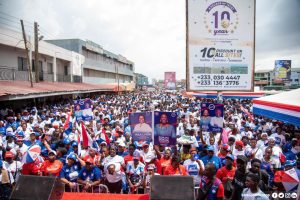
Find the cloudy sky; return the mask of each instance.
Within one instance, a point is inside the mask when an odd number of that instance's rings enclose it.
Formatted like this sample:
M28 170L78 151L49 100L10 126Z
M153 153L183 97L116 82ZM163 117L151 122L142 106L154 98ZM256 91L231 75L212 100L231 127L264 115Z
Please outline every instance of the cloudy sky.
M113 52L124 56L135 63L136 72L145 74L151 78L158 78L162 79L164 71L177 71L177 78L185 78L185 0L88 0L84 1L80 0L0 0L0 16L13 19L21 18L27 21L28 27L30 22L37 21L41 27L41 31L46 39L78 38L91 40L101 45L106 49ZM274 60L279 59L292 59L292 67L300 67L300 0L257 0L256 31L256 69L269 69L274 67ZM10 17L3 13L11 15Z

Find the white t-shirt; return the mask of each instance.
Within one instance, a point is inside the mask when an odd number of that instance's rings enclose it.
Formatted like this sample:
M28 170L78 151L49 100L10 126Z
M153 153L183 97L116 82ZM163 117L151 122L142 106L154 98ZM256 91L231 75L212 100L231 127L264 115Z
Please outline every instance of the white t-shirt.
M241 134L242 137L245 136L249 137L247 138L252 138L253 137L253 133L250 131L245 132L247 131L243 131Z
M187 160L185 160L183 164L187 171L190 176L193 176L194 180L194 184L196 185L200 184L201 180L201 176L199 174L200 167L198 163L199 162L193 161L190 159ZM201 164L202 169L204 169L204 162L203 164L202 160L198 160L200 161L200 166Z
M232 153L232 154L236 160L238 155L242 155L245 156L245 152L244 149L241 151L236 150L238 149L234 149Z
M254 193L253 194L249 188L245 188L242 193L242 200L269 200L269 199L265 193L263 193L258 187L258 192Z
M115 183L121 180L122 178L122 174L123 172L119 169L121 169L121 165L118 163L113 162L114 166L115 164L115 172L112 174L108 173L107 166L108 166L113 163L109 163L108 164L105 168L105 174L107 179L109 183Z
M17 180L19 176L22 169L22 163L19 161L13 161L10 165L8 162L4 161L3 163L4 169L8 170L14 177L15 175L16 180Z
M276 144L281 146L286 143L286 141L285 136L281 134L280 136L278 133L275 133L270 136L275 138L275 140Z
M108 164L115 163L121 164L119 165L121 166L125 164L124 158L118 155L116 155L113 157L109 156L105 158L104 159L102 163L104 167L104 170L108 170L107 169Z

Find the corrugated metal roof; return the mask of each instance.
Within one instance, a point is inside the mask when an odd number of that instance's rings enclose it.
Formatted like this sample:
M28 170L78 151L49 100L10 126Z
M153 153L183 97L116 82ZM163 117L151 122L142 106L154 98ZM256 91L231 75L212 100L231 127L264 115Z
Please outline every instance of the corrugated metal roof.
M117 85L115 84L103 84L99 85L83 83L79 83L59 82L45 82L33 83L33 88L30 87L30 82L26 81L0 81L0 96L11 95L29 95L45 93L46 94L58 92L77 92L75 91L82 92L95 91L99 90L100 91L117 91ZM120 90L124 89L120 86Z

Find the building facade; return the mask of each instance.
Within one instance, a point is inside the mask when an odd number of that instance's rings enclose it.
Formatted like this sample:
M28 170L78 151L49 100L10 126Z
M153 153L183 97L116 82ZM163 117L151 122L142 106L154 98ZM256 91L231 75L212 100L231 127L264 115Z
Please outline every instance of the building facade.
M82 82L82 65L85 57L80 54L40 40L39 45L39 81L60 82ZM29 66L27 60L27 54L26 52L22 33L18 32L2 27L0 27L0 80L10 80L29 81ZM27 39L29 48L31 49L31 53L29 53L32 69L32 73L33 81L35 81L34 50L34 46L33 37L28 36Z
M287 81L281 80L277 80L273 77L275 77L275 73L274 70L259 70L255 71L255 73L254 84L260 88L260 90L278 89L279 90L284 89L288 89L299 88L300 86L300 68L291 68L291 75L290 80L285 80Z
M141 87L145 85L149 85L149 81L148 77L142 74L137 73L133 74L135 75L135 79L136 87Z
M68 50L77 52L85 57L85 60L82 67L83 69L83 82L96 84L113 83L130 83L134 81L134 62L127 60L123 55L117 55L104 49L99 45L91 41L87 40L86 41L79 39L62 39L60 40L47 40L47 42L59 46Z

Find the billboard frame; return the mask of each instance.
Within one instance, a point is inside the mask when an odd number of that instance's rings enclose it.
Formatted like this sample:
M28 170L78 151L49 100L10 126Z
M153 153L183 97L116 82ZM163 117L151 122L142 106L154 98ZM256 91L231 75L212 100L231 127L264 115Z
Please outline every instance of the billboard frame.
M185 10L186 18L186 22L185 26L186 30L186 91L189 92L193 92L208 91L206 92L212 91L216 91L220 92L225 91L236 91L253 92L254 90L254 84L255 76L254 78L255 70L255 61L256 37L256 0L252 0L254 1L254 19L253 23L254 28L253 33L253 49L252 54L253 52L252 60L253 64L252 71L251 88L249 89L241 90L239 89L235 90L231 89L225 90L214 90L208 89L194 90L190 89L190 68L189 58L190 54L189 49L189 21L188 2L191 0L185 0L185 5L186 9Z

